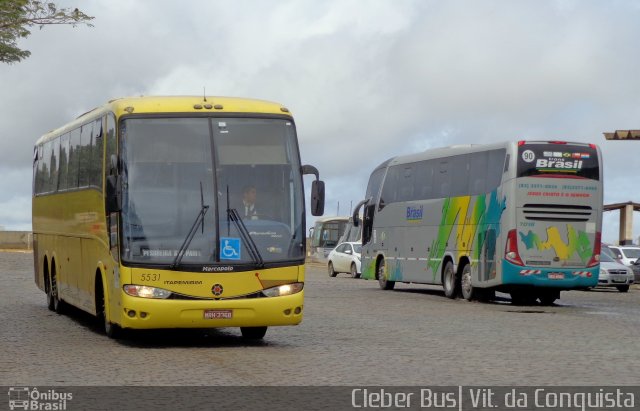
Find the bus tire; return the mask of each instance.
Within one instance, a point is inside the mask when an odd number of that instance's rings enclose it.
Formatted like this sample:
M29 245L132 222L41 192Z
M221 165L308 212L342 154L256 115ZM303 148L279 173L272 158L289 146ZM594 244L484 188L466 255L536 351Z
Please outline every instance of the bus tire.
M105 302L107 297L106 292L103 288L100 278L97 278L95 290L96 294L97 302L96 308L98 320L106 336L112 339L118 339L122 334L122 329L116 324L110 322L107 315L106 304Z
M350 269L350 271L352 278L357 278L359 277L359 273L358 275L356 265L355 263L352 263Z
M630 287L629 285L620 285L615 288L617 288L619 292L621 292L625 293L629 291Z
M50 311L55 311L54 299L54 295L52 291L51 281L50 278L48 265L45 259L43 266L44 280L47 303L47 306Z
M55 265L55 260L52 260L49 289L51 296L51 301L50 303L53 311L54 311L58 314L63 314L65 311L65 303L60 299L57 279L57 275Z
M539 293L538 298L542 306L549 306L553 305L556 300L560 298L560 291L551 289L552 290L545 290Z
M444 292L447 298L456 299L459 293L460 283L459 278L453 266L453 262L449 260L445 265L442 275L442 280Z
M262 327L240 327L241 333L243 338L249 340L258 340L262 339L265 335L268 327L264 326Z
M379 262L377 267L376 276L378 280L380 288L384 290L392 290L395 285L395 281L391 281L386 278L385 267L385 261L382 257Z
M337 273L334 269L333 263L330 261L328 264L328 273L330 277L336 277Z
M477 291L474 286L473 288L471 274L470 266L468 263L463 266L460 282L461 280L461 291L462 297L468 301L473 301L476 297Z

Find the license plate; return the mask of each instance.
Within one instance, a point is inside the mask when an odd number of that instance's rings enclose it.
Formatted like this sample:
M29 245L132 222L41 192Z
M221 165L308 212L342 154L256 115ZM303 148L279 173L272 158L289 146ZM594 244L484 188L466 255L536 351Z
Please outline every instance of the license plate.
M566 276L562 273L552 273L554 272L548 274L548 276L549 279L564 279L565 277Z
M233 310L204 310L204 319L232 319L233 314Z

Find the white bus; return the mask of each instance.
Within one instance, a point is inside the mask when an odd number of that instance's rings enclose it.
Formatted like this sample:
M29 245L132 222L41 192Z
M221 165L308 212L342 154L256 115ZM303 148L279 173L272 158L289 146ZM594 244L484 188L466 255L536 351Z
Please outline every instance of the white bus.
M391 290L396 282L442 284L447 297L455 298L461 293L465 299L491 300L497 291L510 293L514 304L533 304L538 298L543 305L551 304L560 297L560 290L588 288L597 285L601 239L602 209L602 169L600 151L596 145L558 141L520 141L486 145L452 146L389 159L376 168L371 174L364 200L354 209L354 222L363 205L362 278L378 280L381 288Z
M316 220L314 225L310 230L310 255L311 261L315 262L326 263L328 254L339 244L339 240L344 233L350 218L346 216L321 217Z

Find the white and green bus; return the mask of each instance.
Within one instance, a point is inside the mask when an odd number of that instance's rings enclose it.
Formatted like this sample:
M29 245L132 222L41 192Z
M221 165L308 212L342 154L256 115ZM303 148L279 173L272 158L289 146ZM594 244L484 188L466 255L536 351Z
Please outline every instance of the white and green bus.
M601 155L597 145L559 141L515 141L497 144L455 146L430 150L417 154L394 157L375 168L370 177L364 200L354 209L354 221L363 206L362 278L378 280L381 288L392 289L396 282L442 284L446 297L455 298L460 294L466 299L491 300L497 291L510 293L514 304L532 304L538 300L547 306L559 298L562 290L581 289L595 286L598 279L603 200Z

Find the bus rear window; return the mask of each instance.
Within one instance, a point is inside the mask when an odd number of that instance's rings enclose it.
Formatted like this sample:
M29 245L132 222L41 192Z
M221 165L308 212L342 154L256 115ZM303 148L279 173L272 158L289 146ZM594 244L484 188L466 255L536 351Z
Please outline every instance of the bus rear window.
M525 144L519 146L518 161L518 177L525 177L536 176L580 178L596 180L599 180L599 174L598 153L596 148L588 145L556 144Z

